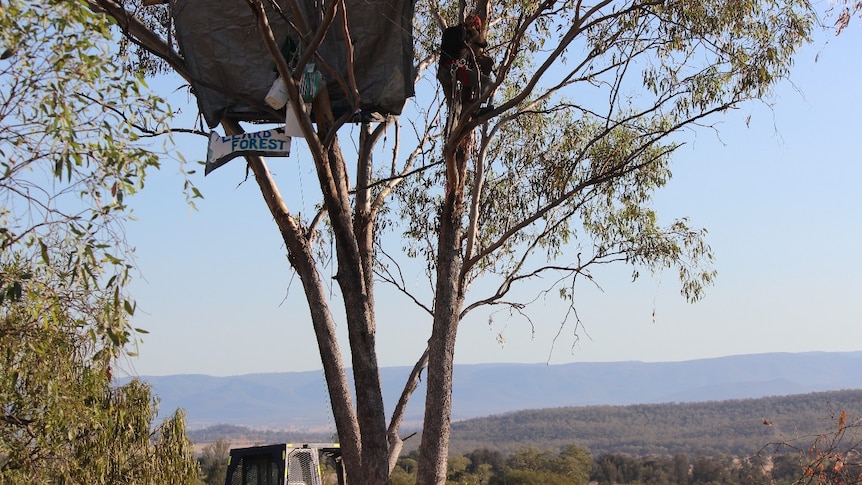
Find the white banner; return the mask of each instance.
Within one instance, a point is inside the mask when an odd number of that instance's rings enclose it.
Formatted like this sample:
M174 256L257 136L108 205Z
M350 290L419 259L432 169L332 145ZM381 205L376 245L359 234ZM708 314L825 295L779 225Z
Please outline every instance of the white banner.
M285 134L284 128L276 128L265 131L228 136L221 136L214 132L210 134L207 152L205 175L236 157L249 155L272 156L288 156L290 152L291 137Z

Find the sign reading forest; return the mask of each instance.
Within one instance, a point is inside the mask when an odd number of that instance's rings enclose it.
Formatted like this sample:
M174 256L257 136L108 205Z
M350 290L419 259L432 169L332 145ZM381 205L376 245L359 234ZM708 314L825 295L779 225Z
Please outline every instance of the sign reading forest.
M221 136L214 132L210 134L207 151L205 175L226 163L230 160L239 156L253 155L268 156L289 156L291 139L285 132L283 128L276 128L271 130L227 136Z

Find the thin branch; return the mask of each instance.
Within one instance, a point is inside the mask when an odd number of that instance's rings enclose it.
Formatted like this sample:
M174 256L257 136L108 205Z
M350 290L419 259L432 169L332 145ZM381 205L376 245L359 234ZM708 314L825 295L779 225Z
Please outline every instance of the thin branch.
M403 445L403 441L398 434L410 398L415 391L421 378L422 371L427 367L429 354L429 350L427 345L422 355L414 365L397 402L391 418L387 433L390 447L389 454L389 472L391 473L395 466Z
M153 130L139 124L134 123L122 110L112 105L104 103L90 96L83 93L76 93L76 95L88 100L116 114L127 124L140 131L143 136L148 137L153 137L173 133L177 133L194 134L208 137L209 133L194 129L174 128L170 128L162 130Z
M433 309L427 306L423 303L408 290L400 266L397 261L386 253L382 248L378 247L378 251L395 265L397 272L397 278L393 274L388 265L378 265L376 273L382 280L382 281L391 285L408 298L415 304L431 316L433 316Z

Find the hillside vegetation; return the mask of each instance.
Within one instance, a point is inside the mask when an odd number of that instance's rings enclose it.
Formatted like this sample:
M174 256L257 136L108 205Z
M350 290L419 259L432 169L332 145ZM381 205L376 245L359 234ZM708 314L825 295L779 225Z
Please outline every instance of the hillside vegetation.
M571 445L587 448L595 456L605 453L623 453L635 455L672 455L678 453L703 456L751 456L769 444L813 437L821 433L832 431L842 410L852 417L862 417L862 389L763 398L693 403L648 404L640 405L570 407L522 411L454 423L452 427L452 453L466 453L478 448L486 448L509 453L525 447L559 450Z
M568 407L549 409L527 410L457 422L452 425L452 454L466 454L478 449L488 449L508 454L526 447L544 450L562 450L571 445L588 449L593 456L609 453L622 453L640 456L685 453L691 456L752 456L770 444L785 442L811 442L816 435L834 431L838 417L843 410L852 419L862 418L862 389L763 398L690 403L647 404L641 405ZM228 425L217 425L189 432L191 439L200 445L223 439L236 444L260 444L280 442L329 441L334 437L326 433L267 430ZM406 441L406 452L418 444L418 436Z
M728 485L795 484L816 468L822 483L859 483L862 466L849 449L859 450L862 425L862 389L763 398L690 403L571 407L513 412L497 416L467 420L453 424L447 484L514 484L541 483L548 485L594 482L600 485L712 485L719 483ZM323 433L265 430L229 425L218 425L190 432L191 437L202 450L201 467L225 468L227 448L279 442L330 442L334 437ZM415 483L417 437L412 437L393 471L390 483L400 485Z

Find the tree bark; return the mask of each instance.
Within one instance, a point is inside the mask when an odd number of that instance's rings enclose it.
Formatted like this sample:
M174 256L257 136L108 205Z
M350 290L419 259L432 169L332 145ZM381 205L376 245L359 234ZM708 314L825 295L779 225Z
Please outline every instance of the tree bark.
M386 436L386 423L376 350L376 331L373 299L368 284L372 277L366 274L363 256L372 254L365 248L372 240L372 222L369 218L358 225L364 234L367 230L368 236L359 239L354 223L358 222L351 216L350 197L345 162L336 137L332 137L325 160L317 164L317 172L334 237L338 267L335 278L342 291L350 345L356 397L356 414L360 431L361 449L361 479L354 478L353 483L374 484L388 484L388 448ZM318 133L327 133L330 128L328 120L318 119Z
M428 352L427 390L423 431L419 452L417 485L440 485L445 483L446 477L451 418L454 351L460 312L463 306L464 296L460 282L462 255L461 246L462 226L461 222L465 212L463 186L451 187L445 199L440 221L433 326ZM459 174L463 173L466 155L463 150L457 150L456 155Z
M411 396L419 384L421 373L427 366L428 362L428 349L426 348L419 360L416 362L407 381L400 397L393 410L387 434L389 445L389 471L390 475L396 465L402 449L404 440L399 435L400 426L403 420L407 405Z

